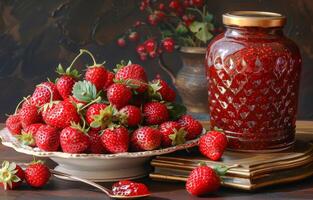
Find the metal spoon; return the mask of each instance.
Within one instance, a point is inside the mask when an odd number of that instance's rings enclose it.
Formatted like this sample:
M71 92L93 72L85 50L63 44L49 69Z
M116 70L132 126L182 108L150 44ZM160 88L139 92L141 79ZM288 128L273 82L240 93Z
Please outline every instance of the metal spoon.
M61 176L76 180L87 184L99 189L100 190L110 197L112 198L119 199L133 199L146 197L150 195L150 194L139 195L133 196L128 196L114 195L112 191L92 181L90 181L86 179L81 178L68 174L61 172L60 172L50 169L51 173L56 176L56 177Z

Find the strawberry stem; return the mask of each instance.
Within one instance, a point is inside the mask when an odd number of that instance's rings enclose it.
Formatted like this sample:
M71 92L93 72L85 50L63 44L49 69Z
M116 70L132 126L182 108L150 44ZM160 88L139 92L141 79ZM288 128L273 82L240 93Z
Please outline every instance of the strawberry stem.
M96 66L97 64L95 59L92 53L89 51L85 49L80 49L81 54L82 53L86 53L90 56L93 61L94 64L92 65Z
M25 101L26 101L29 96L28 95L25 99L25 97L20 101L15 109L14 115L18 113L17 112L21 104Z
M50 103L53 102L53 93L50 87L47 86L43 84L40 84L37 86L41 86L46 88L46 90L47 88L50 93Z
M101 100L101 97L100 96L98 97L87 104L77 110L79 111L83 110L92 104Z
M72 69L71 68L77 60L84 52L83 52L81 48L79 54L75 57L68 68L68 69Z

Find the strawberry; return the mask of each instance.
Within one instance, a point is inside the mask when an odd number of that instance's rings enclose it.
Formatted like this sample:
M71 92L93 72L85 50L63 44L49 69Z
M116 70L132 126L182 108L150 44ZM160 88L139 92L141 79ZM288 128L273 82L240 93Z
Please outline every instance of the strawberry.
M171 88L170 87L164 80L160 79L153 79L149 84L149 96L150 96L159 100L163 100L166 101L171 102L175 101L176 95L175 91Z
M125 66L123 66L119 65L117 71L115 75L115 79L128 82L127 81L137 89L134 90L138 93L142 93L146 91L147 87L147 76L143 67L137 64L129 64Z
M161 142L163 147L168 147L174 145L184 144L185 142L186 131L182 128L181 127L179 123L172 121L168 121L163 123L159 126L159 127L161 135L162 135L162 142Z
M103 103L97 103L93 104L87 108L86 113L86 121L90 126L95 120L95 116L99 115L102 111L102 113L104 112L106 107L107 107L107 105ZM97 127L97 129L100 130L101 127ZM92 128L96 128L96 127L92 127L91 125ZM105 117L101 118L104 119L104 118ZM112 116L107 116L110 117Z
M23 127L25 127L31 124L37 123L37 122L41 121L41 117L37 108L35 105L26 105L28 106L24 106L20 109L19 114L22 126Z
M129 136L128 132L126 128L122 126L115 128L109 128L104 130L101 137L102 144L107 152L110 153L119 153L126 152L128 151L129 141Z
M90 144L90 141L88 136L86 135L86 131L77 124L72 123L72 125L63 129L60 134L60 142L63 152L70 153L81 153L86 152Z
M167 108L166 105L163 104L159 102L147 102L143 107L143 114L145 118L146 123L150 125L154 125L164 123L162 122L168 121L169 117L169 113Z
M18 135L21 134L22 125L20 120L20 116L17 114L12 114L14 115L10 115L7 119L5 123L5 124L7 128L10 132L10 133L14 135Z
M222 132L216 131L210 131L208 132L200 138L199 143L199 150L201 153L203 155L210 159L215 161L219 160L222 156L227 146L227 137Z
M62 75L61 77L57 79L56 83L56 87L57 87L59 93L63 99L67 99L72 93L72 89L76 81L72 76L66 75Z
M219 189L220 185L220 181L221 181L218 175L211 167L205 166L200 166L192 170L186 182L186 190L191 194L196 196L200 196L209 193L214 192Z
M28 146L35 147L36 145L35 139L36 135L37 132L40 127L44 125L45 124L39 123L35 123L37 124L33 124L29 125L22 130L21 135L20 135L17 137L19 141L23 144Z
M57 151L59 147L60 142L59 139L59 132L57 128L47 125L42 125L37 131L35 137L36 144L38 148L44 151Z
M105 150L102 144L101 139L101 138L98 131L96 130L89 130L88 133L89 138L90 142L90 145L88 149L88 152L96 154L101 154L105 152Z
M43 112L43 118L46 123L46 124L59 128L63 128L67 127L71 125L71 122L78 123L80 122L80 117L74 105L67 101L60 101L55 104L51 105L47 105Z
M126 126L133 127L139 125L141 121L142 117L141 111L138 107L131 105L126 105L128 106L124 106L119 112L119 117L123 125L124 123Z
M112 190L114 195L121 196L130 196L145 195L150 194L150 193L146 185L132 181L124 180L122 181L120 181L114 184L113 183Z
M25 177L26 183L32 187L36 188L40 188L45 186L49 180L51 176L51 174L49 168L41 162L40 161L36 161L38 162L32 163L26 168L25 173Z
M7 162L9 161L5 161L2 163L2 167L0 170L0 185L6 190L13 190L17 188L21 185L23 181L25 176L24 172L20 166L13 162L11 163Z
M131 137L131 145L133 150L138 151L147 151L156 149L160 147L161 141L161 133L156 129L151 127L145 126L143 126L134 131Z
M106 82L103 87L103 90L105 91L115 82L113 81L115 74L113 72L109 72L109 70L107 74L107 78Z
M41 106L51 101L60 100L61 98L61 97L59 93L55 84L51 82L45 82L36 86L36 88L30 99L30 102L32 105Z
M107 79L107 71L104 67L103 65L98 65L89 67L88 68L85 75L85 79L88 81L89 81L95 85L98 91L99 91L103 88L106 83Z
M110 103L114 105L118 109L122 107L127 105L132 97L132 93L130 89L125 85L120 83L114 83L108 88L107 93L107 97Z
M195 119L190 115L182 115L178 121L178 122L187 132L186 139L189 140L193 139L200 135L202 132L203 128L200 122Z

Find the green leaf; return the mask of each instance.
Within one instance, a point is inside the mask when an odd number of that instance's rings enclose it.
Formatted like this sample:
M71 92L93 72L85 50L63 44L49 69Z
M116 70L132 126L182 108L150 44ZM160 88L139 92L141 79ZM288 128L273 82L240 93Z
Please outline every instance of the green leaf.
M93 101L91 100L95 100L97 97L97 91L95 85L88 81L84 80L85 81L80 81L76 82L74 86L73 85L73 90L72 92L74 97L80 101L87 102L87 103Z
M195 34L196 37L200 40L205 43L210 40L213 36L207 29L206 30L202 30Z
M171 107L173 107L169 110L170 116L170 117L172 120L176 120L182 116L182 115L186 114L186 110L187 110L185 106L181 105L182 104L171 103Z
M196 21L192 23L189 28L195 35L199 40L205 43L210 40L213 36L209 31L210 30L208 29L213 27L209 27L209 23L204 22L200 22Z
M176 29L176 33L180 34L181 35L182 35L188 32L188 30L186 26L180 23L180 25L179 23Z
M214 171L220 176L222 176L226 174L229 168L227 166L221 165L217 165L213 167Z
M164 38L173 36L173 33L171 31L167 30L163 30L162 32L161 30L161 33L163 37Z
M204 21L207 22L211 22L213 19L213 15L209 13L206 13L208 14L204 17Z

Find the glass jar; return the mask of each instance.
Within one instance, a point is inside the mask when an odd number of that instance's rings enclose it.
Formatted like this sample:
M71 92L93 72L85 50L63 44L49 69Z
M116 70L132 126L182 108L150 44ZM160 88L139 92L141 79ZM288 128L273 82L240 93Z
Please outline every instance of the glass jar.
M211 128L216 127L224 130L229 142L228 149L239 151L273 151L282 150L291 147L295 140L295 128L300 71L301 67L301 58L298 47L291 40L284 36L282 29L286 21L285 17L276 13L249 11L238 11L229 13L223 15L223 22L226 27L226 31L212 40L208 47L206 57L206 69L208 84L210 118Z

